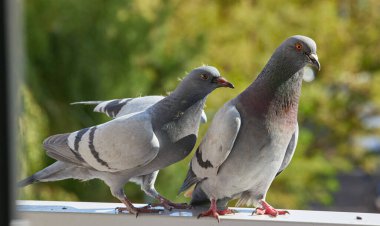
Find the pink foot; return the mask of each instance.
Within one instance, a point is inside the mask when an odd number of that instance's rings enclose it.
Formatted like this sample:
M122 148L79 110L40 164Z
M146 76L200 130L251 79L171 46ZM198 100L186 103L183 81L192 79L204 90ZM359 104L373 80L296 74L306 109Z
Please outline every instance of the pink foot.
M236 211L231 209L227 209L229 208L222 210L217 210L217 212L219 215L234 214L236 213Z
M216 219L217 219L218 223L220 222L219 215L217 211L215 210L210 209L206 211L199 214L197 218L199 219L200 217L204 217L208 216L213 217Z
M219 215L234 214L235 212L236 211L226 208L228 209L222 210L218 210L216 205L216 201L215 199L211 199L211 204L209 210L206 211L199 214L197 218L209 216L214 218L217 219L218 223L220 222Z
M146 206L138 208L136 207L133 208L129 207L117 207L116 210L120 213L124 211L128 211L129 213L137 215L136 216L136 218L139 214L140 213L158 213L161 211L157 209L151 209L149 205Z
M121 200L126 206L127 207L118 207L115 209L119 212L122 212L126 210L131 214L135 214L137 218L140 213L157 213L161 211L157 209L151 209L149 205L139 208L133 206L133 205L125 196L125 198Z
M149 206L154 207L161 206L168 210L177 209L191 209L192 207L193 206L186 204L188 203L174 203L167 199L161 196L160 195L157 199L161 202L159 203L153 204L149 204Z
M289 212L287 211L281 210L277 210L264 201L261 201L262 207L260 207L256 208L256 214L259 215L269 215L273 217L276 217L278 215L282 215L289 214Z

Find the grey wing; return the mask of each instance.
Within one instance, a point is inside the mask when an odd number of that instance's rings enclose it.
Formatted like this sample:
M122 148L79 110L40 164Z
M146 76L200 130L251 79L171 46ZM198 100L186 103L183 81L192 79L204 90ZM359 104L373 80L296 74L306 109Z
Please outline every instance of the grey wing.
M83 101L71 103L71 105L76 105L80 104L85 105L98 105L94 108L94 112L96 112L104 113L108 116L112 118L115 118L123 107L123 106L127 105L127 103L133 98L126 98L122 99L117 99L105 101Z
M294 155L298 140L299 129L298 125L298 123L295 131L292 136L287 148L283 161L279 170L277 174L275 175L277 176L288 166L293 156Z
M241 123L241 119L240 114L236 108L232 104L226 103L217 113L214 118L212 123L194 156L191 162L191 169L195 175L199 178L205 178L211 175L217 174L218 169L227 158L232 149L233 149L234 143L239 132Z
M126 115L132 113L140 112L145 110L151 106L164 98L164 96L144 96L146 97L128 98L120 99L116 99L105 101L85 101L70 103L73 105L79 104L90 105L98 105L94 108L94 112L104 113L108 116L114 118Z
M140 112L145 110L151 106L158 102L164 98L164 96L144 96L146 97L128 98L120 99L116 99L105 101L85 101L70 103L73 105L81 104L86 105L98 105L94 108L94 112L104 113L108 116L114 118L123 116L132 113ZM202 110L201 120L202 124L207 122L207 117L204 111Z
M99 171L116 172L130 169L144 165L151 161L157 156L159 149L159 143L157 138L153 131L150 120L146 119L146 114L139 114L132 117L124 116L100 125L84 129L68 134L57 135L50 137L43 143L48 155L58 160L91 167Z
M68 138L71 134L72 133L68 133L64 134L60 134L51 136L45 139L43 143L43 146L46 151L47 155L55 159L60 161L82 166L88 166L88 165L79 153L77 149L69 147L68 142ZM88 129L84 129L78 132L79 136L78 134L75 138L75 142L79 142L80 137L81 136L79 135Z

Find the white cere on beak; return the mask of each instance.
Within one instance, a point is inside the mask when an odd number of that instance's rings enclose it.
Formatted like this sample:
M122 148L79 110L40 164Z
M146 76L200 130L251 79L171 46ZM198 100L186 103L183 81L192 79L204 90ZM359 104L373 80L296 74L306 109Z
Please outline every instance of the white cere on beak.
M315 69L309 66L306 66L304 70L303 79L306 82L312 82L315 78Z

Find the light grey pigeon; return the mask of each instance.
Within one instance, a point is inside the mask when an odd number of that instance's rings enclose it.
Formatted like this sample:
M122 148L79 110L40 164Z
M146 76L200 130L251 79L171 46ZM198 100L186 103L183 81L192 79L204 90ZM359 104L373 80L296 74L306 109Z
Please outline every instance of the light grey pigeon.
M210 209L198 216L213 216L219 220L218 216L233 212L225 207L230 199L239 199L237 205L256 205L256 214L268 214L274 216L287 213L286 211L279 211L270 206L265 200L266 194L274 178L287 167L295 151L298 135L297 113L303 75L305 66L310 65L319 70L320 66L316 53L316 43L308 37L296 35L287 39L277 48L267 64L254 82L239 95L225 104L216 114L205 136L190 163L190 168L180 191L188 191L192 196L191 205L198 205L211 202Z
M154 185L158 170L177 162L186 157L192 150L196 142L202 110L208 94L218 87L232 87L234 86L222 77L216 68L209 66L204 66L195 69L188 74L171 94L145 110L124 115L102 124L70 133L55 135L48 138L42 143L47 155L58 161L20 182L18 186L24 186L37 182L55 181L71 178L82 180L101 179L109 186L112 194L125 204L126 208L119 208L119 210L127 210L131 213L137 214L141 212L157 212L157 210L144 207L140 208L134 207L124 193L123 186L130 181L140 184L143 191L153 197L159 200L164 207L177 207L177 205L162 197L156 190Z
M111 118L115 118L132 113L137 112L143 111L164 98L166 96L145 96L143 97L116 99L104 101L83 101L71 103L71 105L76 105L80 104L85 105L95 105L94 112L104 113ZM201 120L202 124L207 122L207 117L204 111L202 109Z
M143 111L147 109L151 106L165 98L164 96L146 96L142 97L117 99L102 101L83 101L71 103L71 105L95 105L94 112L104 113L111 118L115 118L119 117L133 113ZM162 200L162 204L166 209L177 208L186 208L190 206L182 204L169 203ZM145 177L150 177L150 181L153 183L153 187L159 171L158 170ZM201 123L207 123L207 116L202 108L201 119ZM130 181L140 184L141 178L135 177L130 179ZM146 195L152 196L151 192ZM149 191L149 189L144 189L144 191ZM150 205L155 206L156 204Z

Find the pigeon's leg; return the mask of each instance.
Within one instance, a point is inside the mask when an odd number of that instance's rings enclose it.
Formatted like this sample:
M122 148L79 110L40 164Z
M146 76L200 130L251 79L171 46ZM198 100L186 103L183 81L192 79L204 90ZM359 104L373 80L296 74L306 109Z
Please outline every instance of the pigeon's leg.
M135 216L137 217L139 213L157 213L161 211L157 209L155 209L147 208L147 206L139 208L135 207L128 199L125 195L123 189L119 189L118 191L114 192L112 190L112 194L116 197L123 203L124 203L126 207L118 207L115 209L119 212L122 212L126 210L130 213L133 214L137 215Z
M211 202L209 210L206 211L199 214L198 217L198 218L208 216L213 217L217 219L218 223L220 222L219 215L223 215L221 214L219 214L217 208L216 199L213 198L210 200Z
M266 202L263 200L259 201L261 202L262 207L258 207L254 213L256 213L258 215L269 215L275 217L278 215L282 215L289 214L289 212L287 211L281 210L277 210L270 205Z
M191 209L192 207L193 206L186 204L188 203L174 203L158 194L156 197L160 202L160 203L155 204L151 204L152 207L158 206L162 206L166 209L171 210L174 208L175 209Z
M165 209L172 210L173 208L178 209L189 209L192 207L191 206L185 203L174 203L160 195L156 190L154 186L155 181L157 177L158 171L156 171L152 173L147 175L142 176L142 180L141 189L148 195L158 200L161 203L149 205L153 207L157 206L161 206L165 208Z

